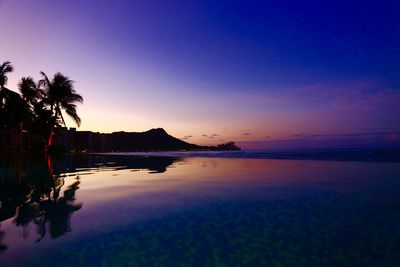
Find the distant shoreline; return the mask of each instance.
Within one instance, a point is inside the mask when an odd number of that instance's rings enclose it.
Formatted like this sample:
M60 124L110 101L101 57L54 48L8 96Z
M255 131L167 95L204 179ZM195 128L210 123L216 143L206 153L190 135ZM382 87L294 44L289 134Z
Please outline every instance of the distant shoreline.
M400 163L400 149L396 148L391 148L377 149L373 149L336 149L314 150L310 149L298 150L274 151L262 150L249 150L227 151L218 151L214 150L202 151L172 151L122 152L88 152L83 154L94 155L116 156L161 157L200 157L219 158L242 159L266 159L289 160L319 160L324 161L375 162Z
M223 151L240 150L240 147L236 146L233 141L213 146L202 146L186 142L169 134L162 128L154 128L144 132L126 132L122 131L109 133L103 133L88 131L78 131L74 128L59 128L55 137L54 144L57 146L64 147L66 151L85 152L110 152L117 151L121 152L126 151L195 151L199 150L210 151Z

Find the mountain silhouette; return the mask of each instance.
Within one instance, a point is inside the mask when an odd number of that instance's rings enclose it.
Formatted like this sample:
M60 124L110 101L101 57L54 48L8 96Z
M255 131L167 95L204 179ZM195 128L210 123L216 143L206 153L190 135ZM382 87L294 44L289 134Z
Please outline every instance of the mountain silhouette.
M69 129L61 128L55 136L55 144L63 146L69 151L119 151L128 152L137 151L166 151L189 150L239 150L239 148L232 142L215 146L201 146L189 143L172 136L163 129L159 128L152 129L144 132L128 132L122 131L110 133L102 133L87 131L77 131L73 128Z
M122 151L138 151L161 150L192 150L201 149L202 147L197 145L188 143L184 141L174 137L168 134L164 129L160 128L155 128L157 129L152 129L145 132L114 132L110 134L108 143L111 149Z

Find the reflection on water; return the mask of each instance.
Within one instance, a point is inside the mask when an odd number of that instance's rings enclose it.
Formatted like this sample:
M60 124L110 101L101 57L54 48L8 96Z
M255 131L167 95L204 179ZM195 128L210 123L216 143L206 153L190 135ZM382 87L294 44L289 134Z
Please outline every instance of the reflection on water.
M25 238L29 236L29 232L27 226L32 223L36 225L38 234L37 241L38 243L46 234L49 231L52 238L56 238L69 231L69 219L72 213L81 208L81 204L74 204L74 198L75 192L78 188L79 180L64 190L61 197L60 192L64 184L64 176L54 172L51 159L48 160L48 167L43 161L31 170L27 170L21 163L22 159L19 159L8 161L5 166L1 166L1 187L0 192L1 214L1 221L14 217L12 221L16 226L22 228L23 236Z
M75 212L81 209L83 203L75 203L75 193L79 189L80 179L78 170L88 174L93 170L141 170L146 169L151 173L163 173L169 165L178 160L174 158L115 157L111 159L105 156L86 156L74 157L70 156L63 159L55 160L51 158L41 160L37 160L18 157L10 157L2 159L0 163L0 223L11 218L14 225L22 229L22 237L25 239L29 237L29 225L35 225L37 234L34 242L39 242L48 234L53 240L71 231L70 217ZM5 232L0 229L0 253L4 253L8 247L4 242ZM66 177L72 182L66 186L65 181Z
M0 166L0 266L12 266L192 266L400 266L399 244L400 236L400 194L398 194L400 172L399 163L370 163L242 159L111 156L86 155L53 160L4 159Z

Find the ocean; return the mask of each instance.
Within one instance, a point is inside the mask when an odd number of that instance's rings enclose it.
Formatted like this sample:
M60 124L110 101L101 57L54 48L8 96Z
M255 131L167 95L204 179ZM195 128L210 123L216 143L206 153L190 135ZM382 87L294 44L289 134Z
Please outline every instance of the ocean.
M248 151L226 152L167 152L70 155L62 159L37 160L24 158L5 158L0 165L0 266L363 266L400 267L400 255L398 251L400 239L400 164L396 152L370 151Z
M355 148L351 149L308 149L286 150L251 150L229 151L185 151L163 152L126 152L104 153L95 153L97 154L120 155L143 156L156 156L179 157L197 157L238 158L261 159L286 159L309 160L321 160L344 161L364 161L387 162L400 162L400 148Z

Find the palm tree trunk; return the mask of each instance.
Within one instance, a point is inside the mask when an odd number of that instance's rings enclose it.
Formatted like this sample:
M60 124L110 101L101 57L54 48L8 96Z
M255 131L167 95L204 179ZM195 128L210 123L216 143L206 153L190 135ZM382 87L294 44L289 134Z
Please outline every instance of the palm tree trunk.
M54 136L54 129L51 129L47 145L48 149L52 144L53 146Z
M0 86L0 111L3 107L4 95L3 96L4 92L3 86Z
M62 114L62 112L59 106L57 104L57 114L58 112L60 116L65 127L66 127L66 124Z

